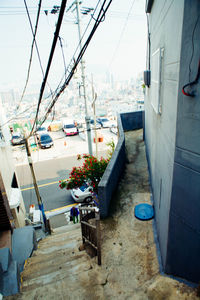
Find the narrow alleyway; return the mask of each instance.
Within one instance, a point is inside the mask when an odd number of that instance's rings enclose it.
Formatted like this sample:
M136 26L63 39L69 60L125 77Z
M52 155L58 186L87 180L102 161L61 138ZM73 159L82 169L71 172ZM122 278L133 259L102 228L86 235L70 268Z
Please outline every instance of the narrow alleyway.
M142 130L135 131L126 133L126 139L127 161L122 179L119 184L118 189L113 197L110 217L101 221L102 249L102 266L98 266L96 257L90 258L85 251L79 251L78 247L81 245L81 233L79 224L57 228L52 235L39 243L39 248L28 261L22 276L23 280L21 294L4 298L13 300L16 299L55 299L59 300L71 299L90 300L103 299L107 300L114 299L125 300L123 299L138 300L173 300L177 299L186 300L192 300L199 299L196 295L196 290L184 284L170 278L166 276L160 275L152 224L153 221L140 221L134 217L134 206L140 203L150 203L150 192L147 165Z

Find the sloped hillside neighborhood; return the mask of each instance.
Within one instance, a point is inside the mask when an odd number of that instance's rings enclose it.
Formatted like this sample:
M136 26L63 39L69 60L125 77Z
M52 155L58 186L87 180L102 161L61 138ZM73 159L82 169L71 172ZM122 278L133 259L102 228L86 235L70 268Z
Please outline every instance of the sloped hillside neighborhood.
M200 84L199 80L200 74L200 2L196 0L169 1L146 0L146 9L148 33L147 46L147 63L144 72L144 110L122 112L117 115L117 143L111 158L99 183L93 204L86 203L82 206L77 206L80 211L79 222L53 228L40 202L44 223L39 226L29 223L12 156L8 127L1 125L0 151L0 299L94 299L175 300L195 300L200 298L200 224L199 220L200 210L199 198L200 194ZM0 114L0 125L5 123L4 116Z

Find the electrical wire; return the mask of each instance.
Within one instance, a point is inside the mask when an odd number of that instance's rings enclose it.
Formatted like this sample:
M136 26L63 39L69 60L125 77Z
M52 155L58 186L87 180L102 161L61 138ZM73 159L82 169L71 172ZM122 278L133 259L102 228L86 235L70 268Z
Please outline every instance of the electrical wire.
M119 49L120 44L125 30L128 22L131 11L135 2L135 0L133 0L129 10L123 27L118 41L117 45L115 49L108 68L109 70L115 57L118 49Z
M10 122L19 118L19 116L23 115L24 113L28 111L33 110L33 107L37 105L36 104L34 105L30 107L30 106L22 112L19 113L15 116L11 118L3 124L1 125L2 127L9 124Z
M80 47L80 45L82 42L84 36L93 18L91 16L91 18L85 30L83 35L82 36L81 40L80 40L78 45L70 62L67 69L68 71L70 67L72 69L74 65L75 61L75 58L74 58L76 54L76 53ZM63 76L58 86L55 91L55 96L56 94L59 89L64 76ZM98 6L101 1L102 0L99 0L95 8L94 13L97 10Z
M29 21L29 22L33 36L33 43L31 44L35 44L37 54L39 62L39 63L43 77L44 79L44 71L42 65L39 51L36 40L34 37L34 36L36 33L34 34L32 23L29 12L28 8L26 4L26 1L24 0L25 5ZM50 90L50 96L52 95L52 91L51 88L48 83L47 83Z
M63 61L64 65L65 75L65 81L66 79L66 70L67 72L65 57L63 49L62 39L59 35L59 40L62 54Z
M104 6L106 2L106 0L104 0L104 1L99 12L97 19L90 34L80 52L76 60L75 61L71 71L68 76L64 83L60 88L56 95L55 96L46 113L44 117L41 119L40 123L41 125L44 123L52 109L59 97L65 89L67 85L68 85L72 78L76 69L84 54L94 34L99 25L102 21L104 18L107 11L109 7L112 2L112 0L109 1L105 9L104 10Z
M36 37L38 25L39 19L41 8L41 6L42 0L40 0L38 6L37 19L36 17L35 31L32 30L33 35L33 39L31 47L31 52L30 56L28 69L27 74L27 76L24 88L22 94L21 98L17 106L17 110L18 110L21 103L23 99L28 83L30 75L31 66L32 62L33 54L34 45L36 41L35 39ZM24 2L26 10L29 20L30 24L31 24L31 28L33 28L32 25L30 17L28 8L26 2L26 0L24 0ZM43 69L42 69L42 73L43 73ZM40 62L41 64L41 59ZM41 67L42 68L42 65Z
M51 49L45 74L41 87L40 92L37 108L36 115L33 124L32 129L29 135L30 137L32 134L38 117L40 105L42 100L42 98L47 80L48 75L52 61L54 53L58 38L60 29L61 27L62 21L64 14L65 9L67 1L68 0L62 0L61 6L55 31Z
M95 9L91 15L91 18L96 21L95 17L94 19ZM105 14L104 17L101 22L103 22L105 19ZM101 1L102 0L98 1L101 2Z
M44 73L42 65L40 56L39 51L36 40L35 38L35 41L34 41L38 57L40 66L43 76L44 76ZM31 29L33 35L34 37L34 33L32 24L28 9L28 8L26 4L26 0L24 0L25 5L27 9L27 13Z
M0 11L0 15L3 16L15 16L20 15L18 16L25 15L26 15L26 11L25 13L24 10L16 10L10 11L12 10L7 10L5 11ZM109 14L109 18L125 19L127 17L127 13L124 11L125 12L119 11L114 11L110 10ZM129 16L129 20L135 20L136 17L140 18L144 16L139 14L137 15L131 15ZM37 10L32 7L32 10L30 6L29 9L29 14L36 14L37 12ZM64 23L67 22L73 22L76 20L72 18L67 19L69 20L65 19L64 18ZM46 8L43 7L43 11L51 11L51 9L50 7ZM24 7L18 7L22 9ZM1 10L1 6L0 8ZM12 8L14 8L13 6Z
M182 92L185 96L194 97L195 95L195 91L187 92L184 90L189 87L191 89L192 86L197 84L200 77L200 58L198 64L198 68L196 76L194 80L192 82L191 79L191 71L192 73L191 67L194 54L194 37L196 29L198 23L200 18L200 14L199 14L195 23L192 33L192 52L189 65L189 83L185 84L182 88Z
M187 87L190 87L191 89L192 86L197 84L200 77L200 59L199 61L197 75L196 74L195 80L184 85L182 89L182 93L186 96L194 97L195 96L195 92L194 91L188 92L185 91L186 86Z
M78 50L79 48L80 50L80 44L81 44L86 33L92 20L93 20L92 15L85 29L80 41L79 42L75 50L71 60L70 61L67 67L66 72L66 73L69 72L69 69L72 69L73 63L74 65L75 56ZM55 96L61 85L63 80L66 75L64 74L61 79L58 85L53 94ZM99 0L97 3L97 4L94 10L94 15L95 13L96 12L99 5L101 1L102 0ZM45 98L48 98L52 95L49 95Z
M199 14L195 23L195 25L193 29L192 36L192 52L190 61L189 66L189 81L191 81L191 66L194 54L194 36L197 25L200 17L200 14Z

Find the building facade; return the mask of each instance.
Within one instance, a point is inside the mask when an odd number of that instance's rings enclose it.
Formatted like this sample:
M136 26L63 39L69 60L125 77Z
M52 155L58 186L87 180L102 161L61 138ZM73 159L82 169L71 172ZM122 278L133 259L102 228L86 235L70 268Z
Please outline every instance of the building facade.
M25 219L26 213L24 204L20 188L18 184L17 176L15 171L14 162L12 156L10 141L11 136L8 127L7 122L4 117L3 108L0 100L0 110L1 114L0 117L0 162L1 160L0 167L0 220L1 218L0 225L0 231L11 228L17 227L21 227L25 226Z
M145 110L145 137L155 212L157 229L163 268L166 273L181 277L194 282L200 282L200 262L199 258L200 248L200 121L200 41L200 2L196 0L149 0L146 4L146 9L149 27L148 42L147 68L150 72L151 77L150 84L146 81Z

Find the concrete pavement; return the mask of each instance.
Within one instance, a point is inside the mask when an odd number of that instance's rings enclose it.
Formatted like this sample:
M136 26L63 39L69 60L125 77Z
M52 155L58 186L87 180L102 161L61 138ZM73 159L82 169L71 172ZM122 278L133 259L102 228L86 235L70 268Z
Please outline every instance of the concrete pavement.
M88 146L87 141L83 140L79 135L66 137L62 130L57 132L49 132L54 142L54 147L47 149L32 149L31 153L33 162L37 162L52 159L71 156L75 156L78 154L88 153ZM118 140L117 135L110 132L109 129L100 129L103 136L103 142L98 143L98 153L105 153L108 149L107 143L113 139L116 145ZM12 147L13 153L13 157L16 165L24 164L28 164L25 148L22 146L16 146ZM97 156L96 155L96 143L92 142L93 151L93 155Z

